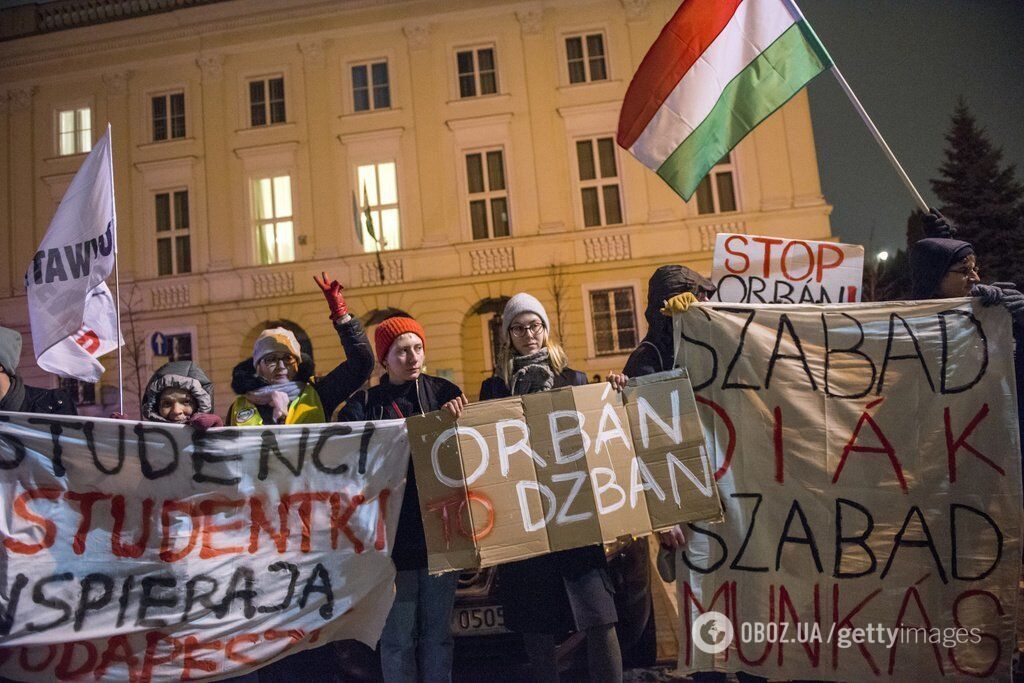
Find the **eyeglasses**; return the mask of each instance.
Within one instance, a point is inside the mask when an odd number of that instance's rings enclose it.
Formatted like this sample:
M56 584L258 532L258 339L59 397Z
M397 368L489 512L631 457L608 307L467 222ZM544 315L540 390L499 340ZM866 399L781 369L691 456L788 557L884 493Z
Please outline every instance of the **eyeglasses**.
M509 331L513 337L520 338L524 337L528 333L532 336L537 336L543 328L543 324L539 321L535 321L526 326L518 325L514 325L509 328Z
M287 366L297 365L296 359L290 354L285 355L267 355L260 359L260 363L269 367L273 367L279 364Z
M969 277L973 274L978 275L980 272L978 266L970 266L965 268L953 269L946 272L959 275L963 277Z

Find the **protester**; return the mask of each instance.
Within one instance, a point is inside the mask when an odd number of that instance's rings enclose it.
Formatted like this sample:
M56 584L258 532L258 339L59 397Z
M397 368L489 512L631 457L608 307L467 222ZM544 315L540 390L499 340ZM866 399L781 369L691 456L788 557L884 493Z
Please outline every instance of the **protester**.
M368 340L358 320L350 314L342 294L343 287L337 280L332 281L324 274L314 279L322 290L330 308L332 321L347 356L333 371L313 383L314 368L312 359L302 353L294 333L281 327L264 330L255 341L252 359L243 361L234 368L231 387L238 395L230 410L227 424L234 426L254 426L266 424L300 424L325 422L335 409L368 379L373 368L373 354Z
M427 572L427 551L414 468L410 457L404 495L391 556L397 570L395 602L387 618L380 641L380 653L384 680L388 683L442 682L451 680L453 645L451 621L458 576L455 572L432 576ZM407 317L392 317L381 322L376 329L374 343L377 358L386 371L378 385L354 395L338 415L342 421L401 419L445 408L457 416L466 402L461 389L448 380L423 373L426 360L426 334L418 321Z
M177 424L187 424L199 430L223 426L223 420L213 412L213 384L204 371L192 361L174 361L165 364L156 371L150 379L143 396L141 407L141 418L146 421L165 422Z
M622 661L616 630L617 614L603 546L593 545L556 552L503 565L498 568L498 588L506 628L522 634L534 677L539 681L558 681L555 636L574 629L586 634L590 681L622 681ZM549 318L542 304L530 294L518 293L507 302L502 314L503 348L496 367L498 374L484 381L480 391L481 400L528 394L568 386L580 386L588 383L586 374L569 368L565 351L551 338Z
M22 348L22 337L20 333L12 329L0 327L0 411L6 411L45 414L77 415L75 404L65 391L58 389L45 389L26 385L16 372Z

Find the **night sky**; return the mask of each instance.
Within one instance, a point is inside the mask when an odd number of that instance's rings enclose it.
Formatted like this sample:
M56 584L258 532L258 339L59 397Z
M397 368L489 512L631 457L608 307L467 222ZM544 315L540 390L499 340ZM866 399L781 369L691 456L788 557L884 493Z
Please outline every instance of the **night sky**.
M927 203L934 205L936 199L928 181L937 175L953 108L960 94L995 145L1003 149L1005 162L1018 164L1017 178L1024 181L1024 0L798 0L799 5ZM833 205L832 230L843 241L864 244L873 253L905 246L906 217L916 205L831 74L823 73L808 87L824 196Z

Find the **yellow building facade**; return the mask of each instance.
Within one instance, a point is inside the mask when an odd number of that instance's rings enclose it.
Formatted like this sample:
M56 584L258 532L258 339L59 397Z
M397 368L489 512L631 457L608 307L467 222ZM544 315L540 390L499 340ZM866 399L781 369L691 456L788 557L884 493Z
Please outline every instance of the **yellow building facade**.
M402 0L152 2L153 13L136 15L138 2L52 3L31 18L22 8L0 12L0 120L0 322L25 332L24 375L31 384L56 385L32 364L23 274L87 148L112 124L122 303L131 305L124 326L128 404L135 404L134 364L143 382L167 358L191 357L215 380L218 412L230 405L230 373L268 322L284 322L308 336L320 372L330 370L343 356L312 275L325 271L343 283L350 308L369 328L395 309L416 317L427 330L428 371L451 378L473 399L491 370L497 314L506 296L528 290L544 303L574 367L592 375L620 369L645 330L646 281L656 266L679 262L708 274L718 231L830 239L829 206L822 196L806 92L802 92L752 133L713 171L692 202L684 202L614 142L619 108L629 80L652 41L678 5L672 0L451 0L429 3ZM117 370L111 370L88 413L114 409ZM93 22L106 10L111 21Z

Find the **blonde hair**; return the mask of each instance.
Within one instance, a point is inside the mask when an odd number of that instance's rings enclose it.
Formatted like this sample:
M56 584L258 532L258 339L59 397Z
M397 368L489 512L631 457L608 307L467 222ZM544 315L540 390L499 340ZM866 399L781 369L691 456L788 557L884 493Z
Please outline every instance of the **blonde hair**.
M520 355L512 345L511 336L506 334L495 368L498 374L509 387L513 373L513 358ZM549 330L545 329L545 339L544 346L548 352L548 357L552 370L556 375L562 372L568 365L567 355L561 345L553 340Z

